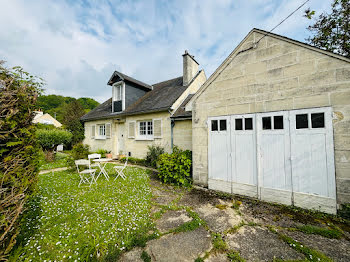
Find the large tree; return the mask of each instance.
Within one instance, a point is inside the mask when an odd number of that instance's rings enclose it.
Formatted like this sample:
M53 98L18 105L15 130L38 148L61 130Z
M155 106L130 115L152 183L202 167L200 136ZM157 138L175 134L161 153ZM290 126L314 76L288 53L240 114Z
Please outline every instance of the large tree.
M314 34L306 40L309 42L309 43L317 47L343 55L350 58L350 28L349 24L350 18L350 0L335 0L332 4L332 10L330 14L326 13L323 13L316 18L314 24L308 27L308 30ZM305 16L310 19L311 19L315 12L309 9L305 11Z
M80 142L84 139L84 128L80 120L81 117L85 114L85 110L77 100L75 100L65 106L63 111L64 113L64 117L62 121L66 129L70 131L73 135L72 140L72 144L74 145Z

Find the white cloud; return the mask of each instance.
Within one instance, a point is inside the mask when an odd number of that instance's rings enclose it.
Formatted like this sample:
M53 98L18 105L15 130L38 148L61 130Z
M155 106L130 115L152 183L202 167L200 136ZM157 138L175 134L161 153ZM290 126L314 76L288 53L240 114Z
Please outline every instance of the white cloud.
M59 1L35 0L31 1L19 0L0 0L1 9L0 24L0 59L6 60L10 66L21 65L26 70L44 78L47 83L46 92L76 97L87 96L92 97L101 102L110 97L110 90L105 84L115 69L119 70L149 84L182 75L182 54L186 48L196 57L209 76L253 27L269 30L296 8L303 1L267 0L233 1L229 0L213 1L209 0L195 1L88 1ZM329 10L331 1L313 0L279 27L275 32L303 41L306 36L306 27L311 22L301 16L308 5L315 11Z

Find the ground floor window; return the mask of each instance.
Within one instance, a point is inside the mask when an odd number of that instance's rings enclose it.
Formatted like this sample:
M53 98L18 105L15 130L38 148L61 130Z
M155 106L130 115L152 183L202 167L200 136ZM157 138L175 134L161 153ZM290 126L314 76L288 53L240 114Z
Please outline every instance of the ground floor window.
M97 126L99 127L98 130L98 135L101 137L105 137L106 135L106 129L105 124Z
M142 121L138 122L138 134L139 138L149 139L153 139L153 122L151 121Z

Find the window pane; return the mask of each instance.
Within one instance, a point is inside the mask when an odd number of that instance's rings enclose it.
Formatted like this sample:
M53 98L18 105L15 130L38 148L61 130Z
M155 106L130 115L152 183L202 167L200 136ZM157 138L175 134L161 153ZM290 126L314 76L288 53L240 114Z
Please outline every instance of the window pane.
M274 129L282 129L284 128L283 121L283 116L274 116Z
M263 130L270 130L271 128L271 117L264 117L263 116L262 121Z
M325 127L324 118L324 113L315 113L311 114L311 116L312 128L323 128Z
M218 131L218 121L216 120L212 120L211 123L211 130L214 131Z
M298 114L300 115L296 115L296 129L299 129L308 128L308 115L306 114Z
M146 122L140 122L140 135L146 135Z
M253 122L252 118L245 118L245 130L253 130Z
M227 129L227 125L226 120L220 120L220 131L225 131Z
M235 130L243 130L243 123L242 119L235 119Z
M149 135L153 135L153 123L149 121L150 122L146 122L148 123L147 130L147 134Z

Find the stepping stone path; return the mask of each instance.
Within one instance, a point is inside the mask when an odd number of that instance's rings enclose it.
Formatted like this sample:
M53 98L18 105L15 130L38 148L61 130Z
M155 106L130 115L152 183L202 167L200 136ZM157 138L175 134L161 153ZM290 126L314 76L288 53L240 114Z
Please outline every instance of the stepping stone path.
M232 257L237 257L246 261L281 261L285 260L294 261L309 259L307 252L299 250L281 236L291 237L292 241L296 241L316 254L312 261L325 261L317 257L329 258L329 261L350 261L350 246L349 235L350 222L345 223L338 219L330 217L325 220L306 212L299 212L280 206L219 193L205 189L194 188L190 190L166 185L153 178L149 182L153 193L151 213L154 222L155 230L159 234L159 238L148 241L145 247L137 247L122 254L119 260L124 262L133 261L144 261L140 255L146 252L152 261L195 261L198 257L207 262L236 261ZM331 239L315 234L305 234L297 229L304 225L310 225L327 230L333 228L339 228L343 231L341 239Z

